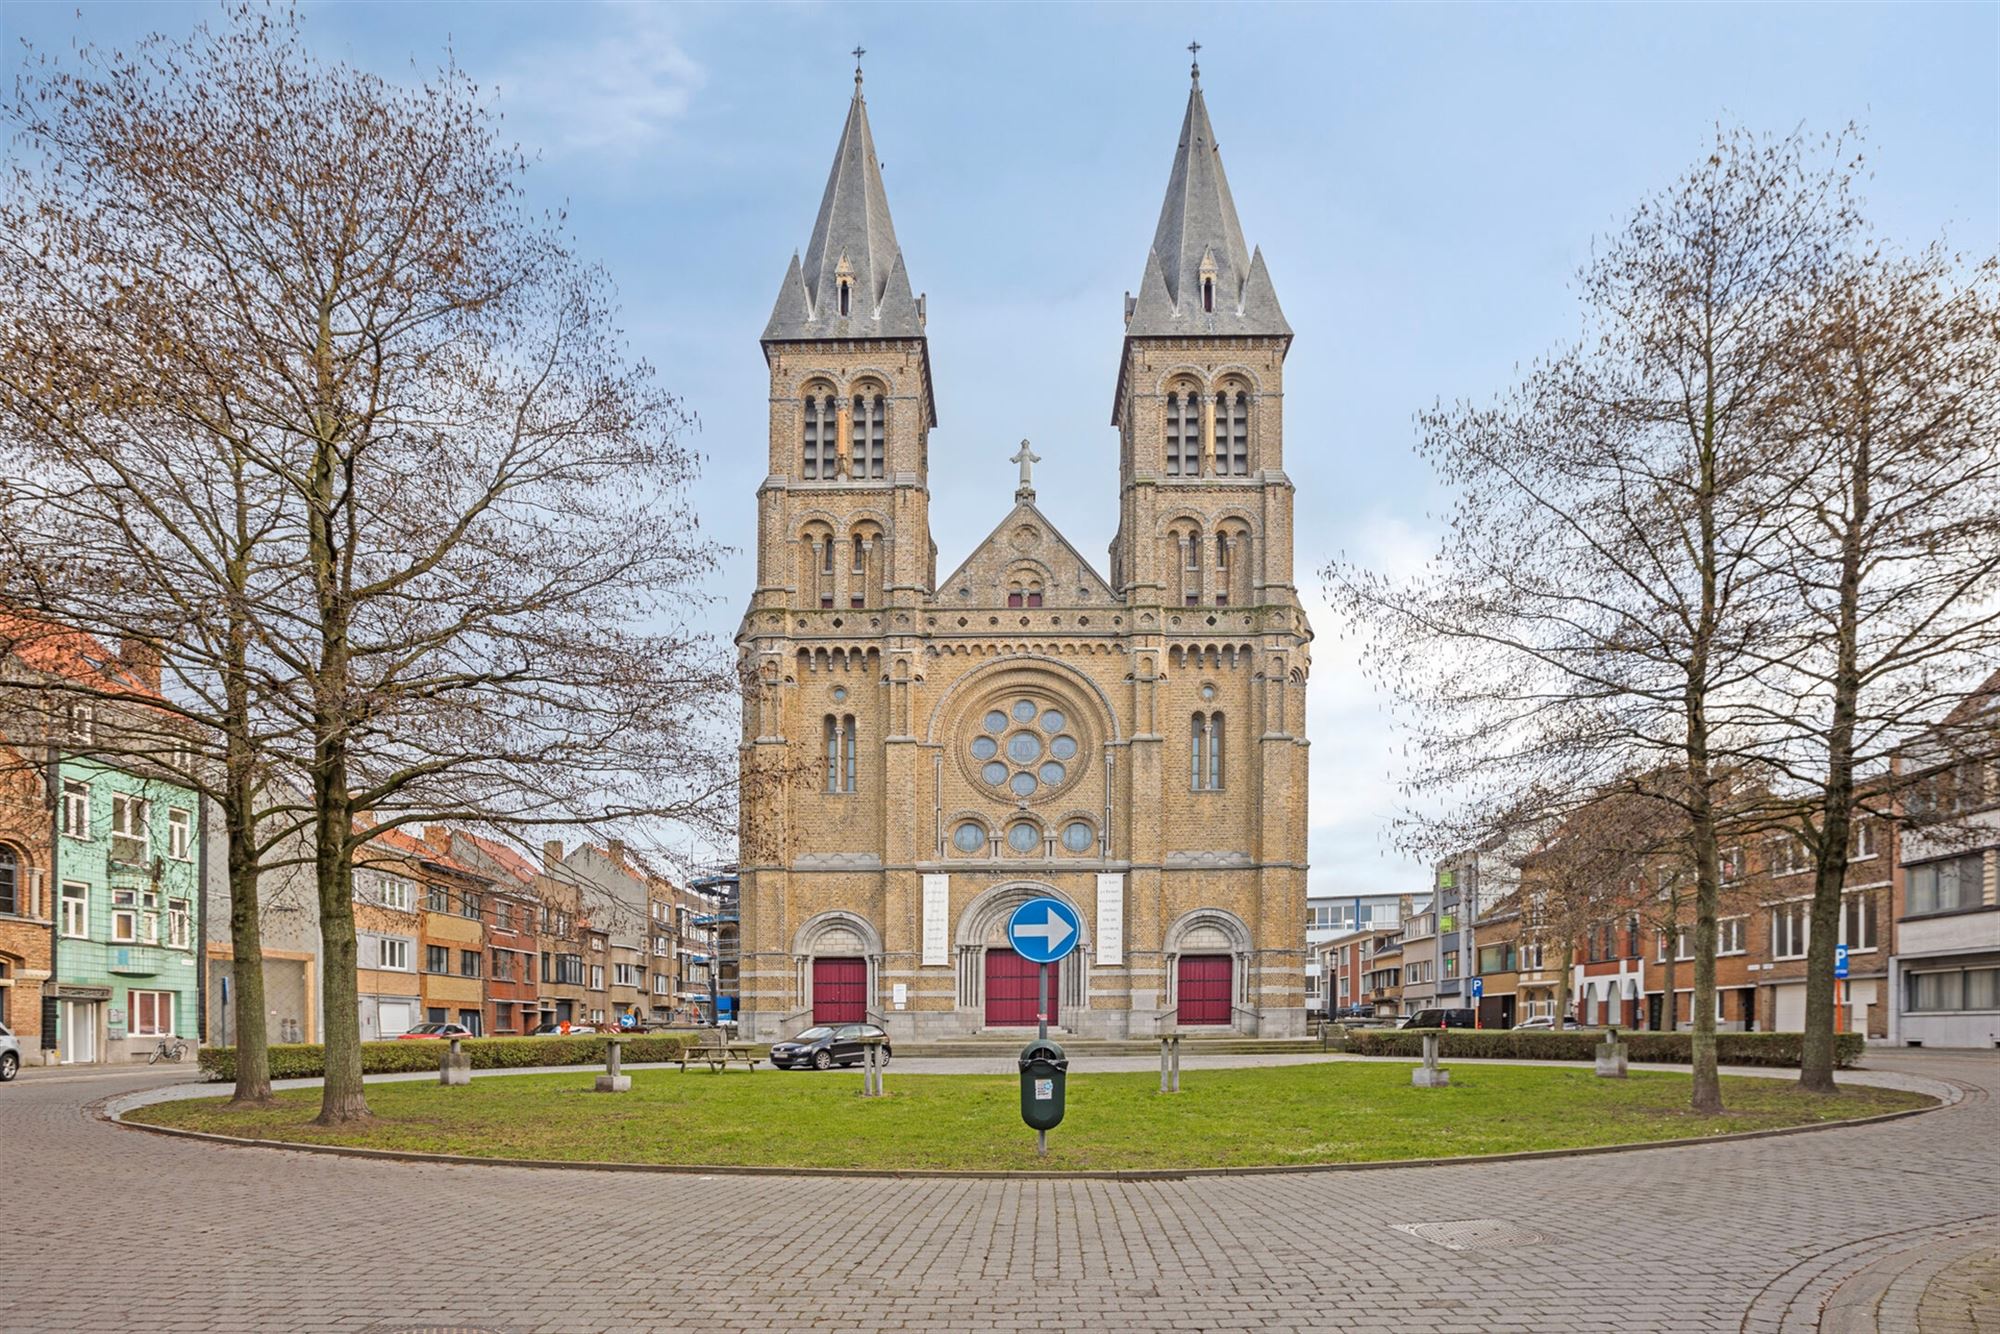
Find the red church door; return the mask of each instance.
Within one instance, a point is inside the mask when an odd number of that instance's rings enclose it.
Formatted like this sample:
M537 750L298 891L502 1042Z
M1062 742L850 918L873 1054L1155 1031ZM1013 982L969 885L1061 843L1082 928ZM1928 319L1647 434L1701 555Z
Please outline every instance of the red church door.
M985 958L985 1024L989 1027L1030 1027L1037 1025L1038 983L1039 966L1009 949L988 949ZM1060 963L1049 965L1049 1023L1057 1022Z
M815 958L813 965L813 1022L818 1025L866 1022L866 960L861 958Z
M1230 1023L1233 979L1233 961L1230 955L1182 955L1178 963L1177 1022L1182 1025L1226 1025Z

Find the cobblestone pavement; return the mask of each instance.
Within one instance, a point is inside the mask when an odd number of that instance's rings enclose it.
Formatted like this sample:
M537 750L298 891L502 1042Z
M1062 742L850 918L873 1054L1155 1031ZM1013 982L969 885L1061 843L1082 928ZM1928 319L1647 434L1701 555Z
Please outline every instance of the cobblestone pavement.
M0 1297L0 1329L11 1331L395 1331L429 1324L506 1331L909 1329L1615 1331L1805 1331L1862 1311L1861 1287L1877 1289L1870 1328L1991 1329L1995 1239L2000 1235L2000 1060L1987 1054L1871 1053L1872 1066L1961 1082L1970 1095L1947 1110L1879 1125L1701 1147L1487 1165L1137 1182L836 1179L635 1174L387 1163L171 1140L102 1123L90 1106L107 1096L193 1075L185 1069L82 1079L27 1079L0 1089L0 1175L14 1246ZM1508 1248L1451 1250L1397 1227L1469 1219L1547 1240Z

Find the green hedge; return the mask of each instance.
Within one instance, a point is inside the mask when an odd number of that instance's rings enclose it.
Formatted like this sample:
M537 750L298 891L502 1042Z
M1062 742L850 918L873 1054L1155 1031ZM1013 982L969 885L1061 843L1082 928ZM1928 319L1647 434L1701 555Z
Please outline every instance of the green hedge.
M603 1064L609 1034L468 1039L461 1043L473 1069L498 1069L543 1066ZM440 1040L393 1040L361 1043L364 1074L437 1071L448 1044ZM317 1078L324 1075L324 1051L320 1044L274 1044L269 1048L272 1079ZM623 1063L661 1062L675 1059L696 1040L687 1034L647 1034L621 1038ZM198 1055L205 1077L212 1082L234 1082L236 1054L234 1047L206 1047Z
M1440 1051L1445 1056L1590 1061L1604 1036L1599 1032L1585 1031L1445 1029ZM1789 1067L1800 1066L1803 1033L1717 1033L1718 1060L1723 1065ZM1691 1063L1692 1034L1621 1030L1618 1037L1626 1045L1629 1061L1683 1064ZM1395 1029L1387 1030L1354 1029L1347 1032L1344 1050L1361 1055L1421 1058L1423 1034L1440 1030ZM1835 1061L1841 1069L1852 1065L1866 1047L1861 1034L1836 1034Z

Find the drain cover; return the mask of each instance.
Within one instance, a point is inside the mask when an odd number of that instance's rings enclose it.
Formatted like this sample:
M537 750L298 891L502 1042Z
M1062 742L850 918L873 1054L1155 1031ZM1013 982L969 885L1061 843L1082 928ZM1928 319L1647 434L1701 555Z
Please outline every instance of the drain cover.
M1396 1230L1454 1251L1505 1250L1548 1244L1553 1240L1543 1233L1500 1219L1476 1219L1471 1220L1402 1224L1394 1225Z

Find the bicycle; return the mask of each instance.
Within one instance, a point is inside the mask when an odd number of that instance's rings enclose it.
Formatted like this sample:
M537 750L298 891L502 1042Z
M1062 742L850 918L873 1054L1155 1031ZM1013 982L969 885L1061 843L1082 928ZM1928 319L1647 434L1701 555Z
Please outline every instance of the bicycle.
M170 1040L163 1037L149 1057L148 1065L155 1064L163 1057L173 1062L179 1062L184 1059L186 1052L186 1044L177 1038Z

